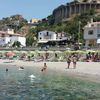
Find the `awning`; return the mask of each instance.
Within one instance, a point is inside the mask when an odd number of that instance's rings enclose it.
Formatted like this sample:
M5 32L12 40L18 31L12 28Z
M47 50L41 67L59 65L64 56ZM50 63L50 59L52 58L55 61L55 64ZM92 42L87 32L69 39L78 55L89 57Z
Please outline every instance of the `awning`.
M97 39L97 43L99 44L100 43L100 39Z

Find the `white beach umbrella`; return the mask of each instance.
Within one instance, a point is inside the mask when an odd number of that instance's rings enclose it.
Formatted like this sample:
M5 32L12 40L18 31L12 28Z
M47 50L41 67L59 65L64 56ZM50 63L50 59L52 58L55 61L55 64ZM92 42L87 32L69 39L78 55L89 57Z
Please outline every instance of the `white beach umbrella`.
M38 53L46 53L46 51L38 51Z
M54 51L54 53L64 53L61 51Z
M48 53L54 53L54 51L45 51Z
M86 50L86 53L93 52L91 53L95 53L95 50Z
M65 53L70 53L74 52L70 50L66 50L66 51L63 52Z

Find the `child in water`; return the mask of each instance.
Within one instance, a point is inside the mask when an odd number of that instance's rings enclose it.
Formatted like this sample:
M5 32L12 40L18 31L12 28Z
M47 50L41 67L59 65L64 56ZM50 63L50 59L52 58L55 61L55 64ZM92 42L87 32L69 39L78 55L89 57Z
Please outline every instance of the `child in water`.
M42 72L46 70L47 68L46 62L45 64L44 62L44 66L41 70Z

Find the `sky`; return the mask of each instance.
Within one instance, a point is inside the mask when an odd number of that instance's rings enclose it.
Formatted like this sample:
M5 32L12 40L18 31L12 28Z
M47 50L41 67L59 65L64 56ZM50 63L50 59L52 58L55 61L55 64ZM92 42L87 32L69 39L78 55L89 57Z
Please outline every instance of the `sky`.
M13 15L19 14L23 16L25 19L29 20L33 18L36 18L41 19L46 17L51 14L52 14L53 10L62 4L66 4L66 3L71 1L68 0L0 0L0 19L7 17L9 17Z

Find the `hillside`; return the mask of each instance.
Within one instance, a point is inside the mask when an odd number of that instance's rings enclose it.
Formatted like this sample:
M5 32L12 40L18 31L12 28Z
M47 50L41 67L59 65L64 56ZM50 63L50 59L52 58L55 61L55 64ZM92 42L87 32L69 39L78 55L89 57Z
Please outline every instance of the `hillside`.
M77 42L79 39L81 43L82 42L84 41L83 38L83 29L86 24L91 21L92 18L94 22L95 21L100 21L100 13L98 13L93 9L91 9L91 10L83 12L84 13L81 13L78 15L71 17L70 20L68 20L64 22L55 23L53 20L53 17L51 16L46 17L48 18L48 22L43 23L45 22L39 24L37 28L34 30L38 32L39 31L45 30L49 30L57 32L65 32L66 34L66 36L70 36L71 37L71 41ZM80 31L80 36L78 36L79 34Z
M100 13L95 12L94 8L93 10L92 8L91 10L84 12L79 15L77 15L73 17L69 18L71 19L64 22L55 23L52 16L49 16L46 18L47 20L39 22L36 28L30 28L26 19L25 19L20 15L14 15L9 17L3 18L2 19L1 21L0 19L0 30L1 30L6 26L14 29L17 33L26 35L27 43L28 46L30 46L34 44L34 45L37 44L37 40L38 34L37 34L39 31L46 30L58 32L65 32L67 37L68 36L69 36L71 41L73 42L77 42L79 40L81 42L85 41L83 39L83 29L86 24L91 21L92 18L95 21L100 21Z
M0 21L0 30L6 29L4 28L6 27L13 28L15 32L26 34L25 33L23 30L21 30L22 27L27 25L27 20L22 17L22 15L16 14L18 15L13 15L9 17L2 18ZM21 33L21 31L22 31L22 32Z

